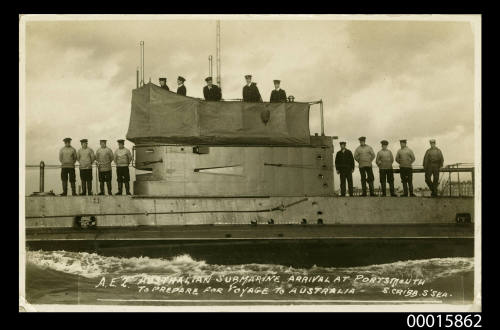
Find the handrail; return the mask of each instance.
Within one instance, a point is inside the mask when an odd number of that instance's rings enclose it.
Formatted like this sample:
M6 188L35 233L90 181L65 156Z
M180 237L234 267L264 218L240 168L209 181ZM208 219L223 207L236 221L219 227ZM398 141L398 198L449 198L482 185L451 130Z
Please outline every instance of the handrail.
M439 172L449 172L449 177L446 183L443 183L443 187L441 191L441 195L443 192L444 186L448 184L450 191L450 197L452 193L452 188L451 173L458 173L458 183L457 181L459 197L461 194L460 181L459 172L467 172L471 173L472 179L471 177L472 187L474 187L474 174L475 168L473 163L458 163L446 165L439 169ZM55 165L51 164L47 165L42 161L37 165L26 164L24 168L39 168L40 172L40 180L39 185L40 189L39 193L44 193L44 183L45 169L56 169L61 168L61 165ZM425 173L423 166L418 165L412 168L412 173ZM264 163L264 165L273 166L283 167L287 165L282 164ZM92 169L96 171L96 178L98 168L97 164L92 164ZM400 173L400 168L397 167L393 168L393 173ZM458 167L461 165L469 165L471 164L474 166L462 167ZM134 163L128 165L131 167L136 168ZM95 180L95 188L97 192L97 180ZM75 164L75 168L79 168L79 164ZM116 164L111 164L111 167L116 167ZM148 163L156 163L156 161ZM373 167L378 168L376 165ZM307 166L301 166L305 168ZM440 183L442 182L440 179Z

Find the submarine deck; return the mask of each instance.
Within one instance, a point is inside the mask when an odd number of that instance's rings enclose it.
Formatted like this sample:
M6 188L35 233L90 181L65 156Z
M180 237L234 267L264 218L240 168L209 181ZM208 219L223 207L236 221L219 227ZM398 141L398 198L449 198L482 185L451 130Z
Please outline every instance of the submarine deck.
M276 225L296 225L306 223L310 225L322 224L327 225L374 225L453 224L458 223L460 215L466 215L468 222L474 223L474 198L467 197L457 198L444 197L440 198L346 197L318 196L235 197L208 198L204 197L118 196L79 196L73 197L35 196L26 198L25 212L26 228L70 228L75 226L75 219L95 217L97 227L124 227L128 228L145 226L154 227L171 226L169 230L186 225L199 227L189 230L207 231L210 225L220 228L224 225L234 226L240 230L246 225L257 224L256 230L261 231L260 226L270 223ZM327 232L327 227L321 227L317 235ZM174 232L155 229L159 233ZM335 232L341 231L340 227L333 227ZM297 235L304 235L305 231L299 231ZM273 232L263 230L261 234ZM109 233L117 232L113 228Z

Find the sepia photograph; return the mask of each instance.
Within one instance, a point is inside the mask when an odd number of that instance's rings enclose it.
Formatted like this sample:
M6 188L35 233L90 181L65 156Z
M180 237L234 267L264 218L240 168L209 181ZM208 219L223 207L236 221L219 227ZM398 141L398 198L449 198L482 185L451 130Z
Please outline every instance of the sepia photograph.
M19 193L19 311L134 311L437 312L481 312L481 15L289 15L184 15L19 14L19 156L20 164Z

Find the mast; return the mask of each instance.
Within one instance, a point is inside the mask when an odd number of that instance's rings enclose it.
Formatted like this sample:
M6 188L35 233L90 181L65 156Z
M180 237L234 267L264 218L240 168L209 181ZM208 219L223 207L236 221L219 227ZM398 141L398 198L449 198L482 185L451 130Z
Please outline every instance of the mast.
M221 21L217 20L216 27L216 59L217 79L217 84L222 90L221 83L221 67L220 48L220 22Z
M209 67L208 76L212 77L213 73L213 59L212 55L209 55L208 59L209 61Z
M143 86L144 84L144 41L140 41L140 84L138 85Z

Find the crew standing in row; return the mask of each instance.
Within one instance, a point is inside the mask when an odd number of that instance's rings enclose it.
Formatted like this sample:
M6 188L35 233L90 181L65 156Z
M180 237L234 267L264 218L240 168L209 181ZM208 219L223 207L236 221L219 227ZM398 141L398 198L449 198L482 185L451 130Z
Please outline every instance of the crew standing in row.
M114 159L114 156L112 150L106 146L107 140L102 139L104 140L100 140L100 148L96 152L96 158L98 170L98 174L100 186L100 193L97 195L105 195L104 190L104 184L106 184L108 192L108 195L112 195L112 186L111 188L112 172L111 163Z
M360 146L357 147L354 154L354 158L358 163L359 170L361 177L362 192L362 196L367 196L366 182L368 182L370 194L370 196L375 196L374 189L374 177L372 167L372 162L375 158L375 154L371 146L370 146L365 143L366 137L363 136L359 138Z
M443 166L444 162L444 158L442 154L441 150L436 147L436 142L433 138L429 141L431 147L426 151L423 162L423 165L425 173L425 181L432 193L431 194L432 197L437 197L437 187L439 183L439 169Z
M185 85L184 87L185 78L184 78L181 76L179 76L177 80L178 87L177 90L177 94L181 95L186 96L187 92Z
M394 159L393 155L391 151L387 149L388 144L388 140L382 140L381 143L382 148L377 154L376 159L376 163L379 169L379 175L381 186L382 192L382 196L387 196L386 191L386 182L389 183L390 191L390 195L394 197L396 196L394 186L394 178L392 166Z
M170 91L169 87L166 85L167 81L167 78L161 77L160 79L159 77L160 88L167 90L165 91Z
M352 197L353 195L353 183L352 174L354 171L355 165L353 156L351 151L346 148L346 142L342 141L340 144L341 150L337 152L335 159L335 163L336 171L340 176L341 197L346 195L346 181L347 179L349 195Z
M220 101L222 97L221 92L221 90L217 85L213 84L213 80L212 77L207 77L205 80L207 84L204 88L203 91L204 97L206 101Z
M80 177L82 184L82 195L92 195L92 166L95 161L97 165L101 192L97 195L105 195L104 184L107 185L108 195L112 195L111 180L112 182L112 169L111 164L113 160L116 165L118 188L118 193L115 195L121 195L123 191L123 185L125 185L126 194L131 196L130 189L130 179L129 166L133 159L130 150L124 147L125 140L121 139L117 140L118 146L114 154L111 149L106 146L106 140L100 140L100 147L95 154L93 150L88 147L88 140L84 139L80 140L82 148L77 151L70 145L71 138L64 138L65 145L60 151L59 156L61 164L61 178L63 185L63 192L61 196L67 196L67 186L68 176L71 183L72 191L72 196L76 195L75 178L75 162L78 161L80 168Z
M403 193L402 197L410 196L415 197L412 180L413 176L413 170L412 165L415 161L415 157L413 151L407 147L407 140L403 139L399 141L401 148L397 151L396 158L394 159L392 153L387 147L389 142L385 140L381 141L382 148L377 154L376 159L376 163L379 168L379 174L382 192L382 196L386 196L386 183L389 183L390 191L390 195L395 197L394 180L392 164L394 160L398 163L400 168L400 175L403 186ZM437 187L439 183L439 170L443 167L444 159L441 150L436 147L436 141L431 138L430 143L431 147L426 151L423 162L425 174L425 181L431 191L431 197L437 197ZM360 145L356 150L354 154L354 159L358 162L360 171L363 196L367 196L366 189L366 181L368 181L370 188L370 196L375 196L373 186L373 175L371 163L374 157L373 149L369 146L365 144L366 137L359 137ZM346 142L340 142L341 150L337 152L335 160L335 165L340 176L341 196L345 196L345 180L352 182L352 178L348 174L354 172L354 161L350 166L349 157L350 151L345 148ZM348 192L352 197L351 187Z
M252 82L252 76L250 75L245 75L246 83L246 84L243 88L242 95L243 93L243 101L246 102L263 102L262 98L258 89L256 83Z
M77 159L79 163L79 168L80 176L82 187L82 191L81 195L92 195L92 182L93 178L92 173L92 165L96 158L94 151L90 148L88 148L88 141L89 140L85 139L80 140L82 148L78 150L77 155Z
M274 103L287 102L287 98L285 90L281 89L280 86L280 80L275 80L273 81L275 88L271 93L270 100L271 103Z
M400 170L400 175L403 186L403 195L400 197L407 197L408 195L411 197L415 197L413 190L413 182L412 184L413 172L412 165L415 160L415 157L413 151L407 147L407 140L403 138L400 142L400 148L397 152L395 161L399 164Z
M129 149L125 148L123 139L116 140L118 144L118 148L114 154L114 161L116 165L117 180L118 186L118 191L115 195L122 195L123 184L125 185L126 193L127 195L131 195L130 191L130 187L129 180L130 182L129 166L132 161L132 157L131 153Z
M65 146L59 151L59 159L61 163L61 176L63 192L59 196L67 196L67 189L68 177L71 185L72 195L75 196L76 194L76 186L75 163L77 160L77 154L75 149L71 145L71 137L63 139Z
M252 75L245 75L246 83L242 92L244 102L263 102L262 98L256 83L252 82ZM219 86L213 84L213 78L208 76L205 80L207 84L203 89L203 93L205 101L219 101L222 99L221 90ZM287 102L287 96L285 90L280 88L280 80L273 80L275 88L271 93L270 98L270 103L283 103ZM180 75L177 80L178 87L177 90L177 94L185 96L187 95L187 90L184 84L186 79ZM168 79L163 77L159 78L160 86L163 90L170 91L166 83Z

